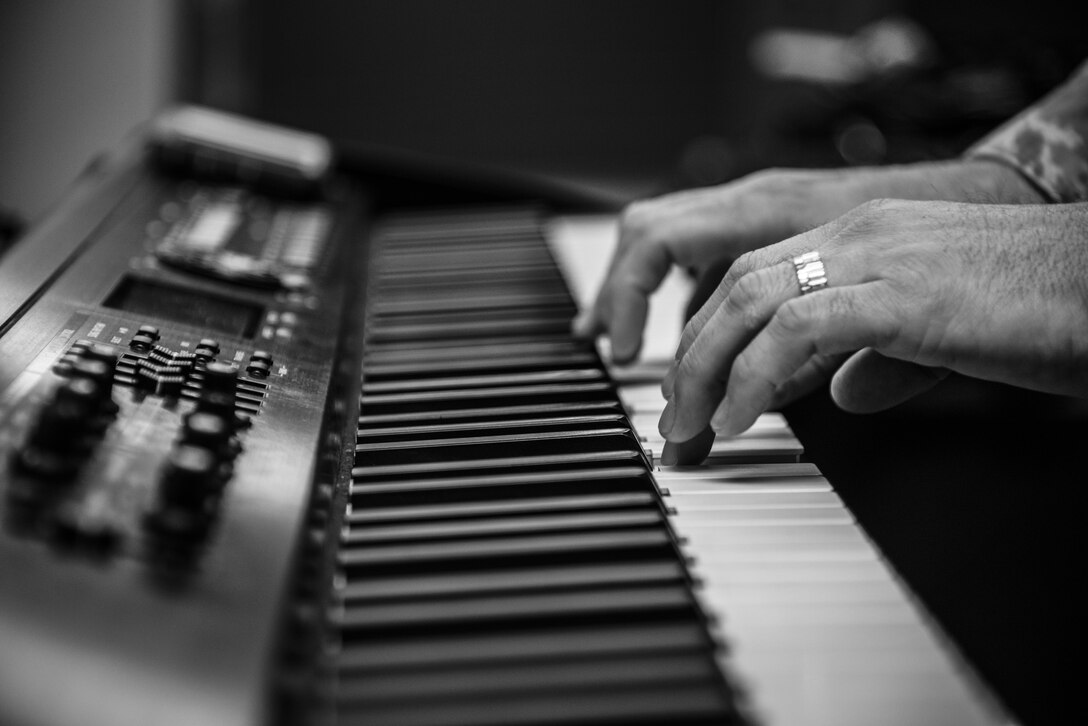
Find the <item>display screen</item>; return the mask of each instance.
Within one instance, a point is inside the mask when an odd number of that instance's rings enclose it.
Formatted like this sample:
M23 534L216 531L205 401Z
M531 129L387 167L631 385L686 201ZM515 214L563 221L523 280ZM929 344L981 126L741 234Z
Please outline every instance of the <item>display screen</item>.
M140 315L145 315L223 334L248 338L253 337L265 313L263 306L245 301L211 295L198 291L164 284L154 281L131 277L126 277L110 294L103 304L107 307Z

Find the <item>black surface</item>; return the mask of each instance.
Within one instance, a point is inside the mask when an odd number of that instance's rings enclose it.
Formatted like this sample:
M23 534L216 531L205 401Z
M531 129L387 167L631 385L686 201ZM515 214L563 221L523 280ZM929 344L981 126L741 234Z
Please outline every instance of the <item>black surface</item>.
M1082 580L1083 534L1080 505L1085 444L1088 439L1088 408L1085 403L954 378L926 396L899 409L872 415L851 415L838 410L824 391L788 407L786 414L809 457L831 481L872 538L1002 700L1025 725L1054 723L1073 711L1079 697L1073 675L1084 644Z

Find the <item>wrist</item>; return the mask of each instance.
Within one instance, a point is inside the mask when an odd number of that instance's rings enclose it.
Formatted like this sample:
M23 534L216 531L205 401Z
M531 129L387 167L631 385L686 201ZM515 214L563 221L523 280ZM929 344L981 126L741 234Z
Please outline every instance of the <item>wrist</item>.
M945 201L994 204L1029 204L1046 202L1045 197L1018 171L998 161L982 158L974 158L859 169L850 182L859 203L879 198L892 198L923 201Z

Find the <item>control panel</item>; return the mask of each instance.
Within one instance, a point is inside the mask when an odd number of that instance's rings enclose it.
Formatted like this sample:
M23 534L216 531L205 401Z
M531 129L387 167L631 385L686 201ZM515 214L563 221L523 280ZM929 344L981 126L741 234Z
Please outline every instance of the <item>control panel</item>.
M0 550L0 724L265 723L300 551L307 542L320 541L319 499L340 487L341 433L353 420L353 396L336 397L338 379L355 377L343 390L359 392L348 339L362 299L364 197L355 185L330 173L315 179L307 168L306 188L281 184L290 174L289 160L274 160L276 129L261 127L279 185L267 188L251 178L200 174L200 134L184 136L192 168L161 164L162 140L126 149L92 170L67 197L51 223L31 232L0 267ZM288 136L295 155L307 151L298 136ZM229 145L216 147L217 159L232 158Z

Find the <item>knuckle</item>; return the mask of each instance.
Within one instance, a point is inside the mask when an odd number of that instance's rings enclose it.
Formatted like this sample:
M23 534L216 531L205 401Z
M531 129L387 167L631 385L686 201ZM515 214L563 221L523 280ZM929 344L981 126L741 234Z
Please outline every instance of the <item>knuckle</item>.
M759 271L754 271L746 274L738 280L729 293L729 297L744 305L748 305L764 296L767 291L767 285L766 276Z
M765 275L758 271L747 274L740 278L732 288L725 301L725 309L728 314L739 317L746 329L751 330L756 328L760 325L759 302L764 299L768 291L768 283Z
M865 201L847 212L840 218L843 224L843 229L848 229L869 223L883 216L892 200L879 198Z
M875 198L864 202L853 210L860 217L878 217L888 213L901 203L899 200L888 198Z
M748 251L739 256L728 269L723 279L721 284L723 288L730 290L736 285L738 281L746 275L759 267L759 256L757 256L757 251Z
M790 299L779 307L774 316L773 320L775 327L788 337L795 337L805 335L812 329L817 322L813 305L807 301L811 298L801 297Z
M621 233L638 236L644 233L652 225L657 205L656 200L638 200L627 205L621 212L619 222Z
M730 375L730 380L737 382L748 382L754 380L760 376L761 372L760 368L755 365L753 356L746 350L739 355L734 361L732 367Z
M780 188L783 183L788 181L791 174L790 170L774 167L758 170L747 175L739 182L746 186L749 191L770 191Z

